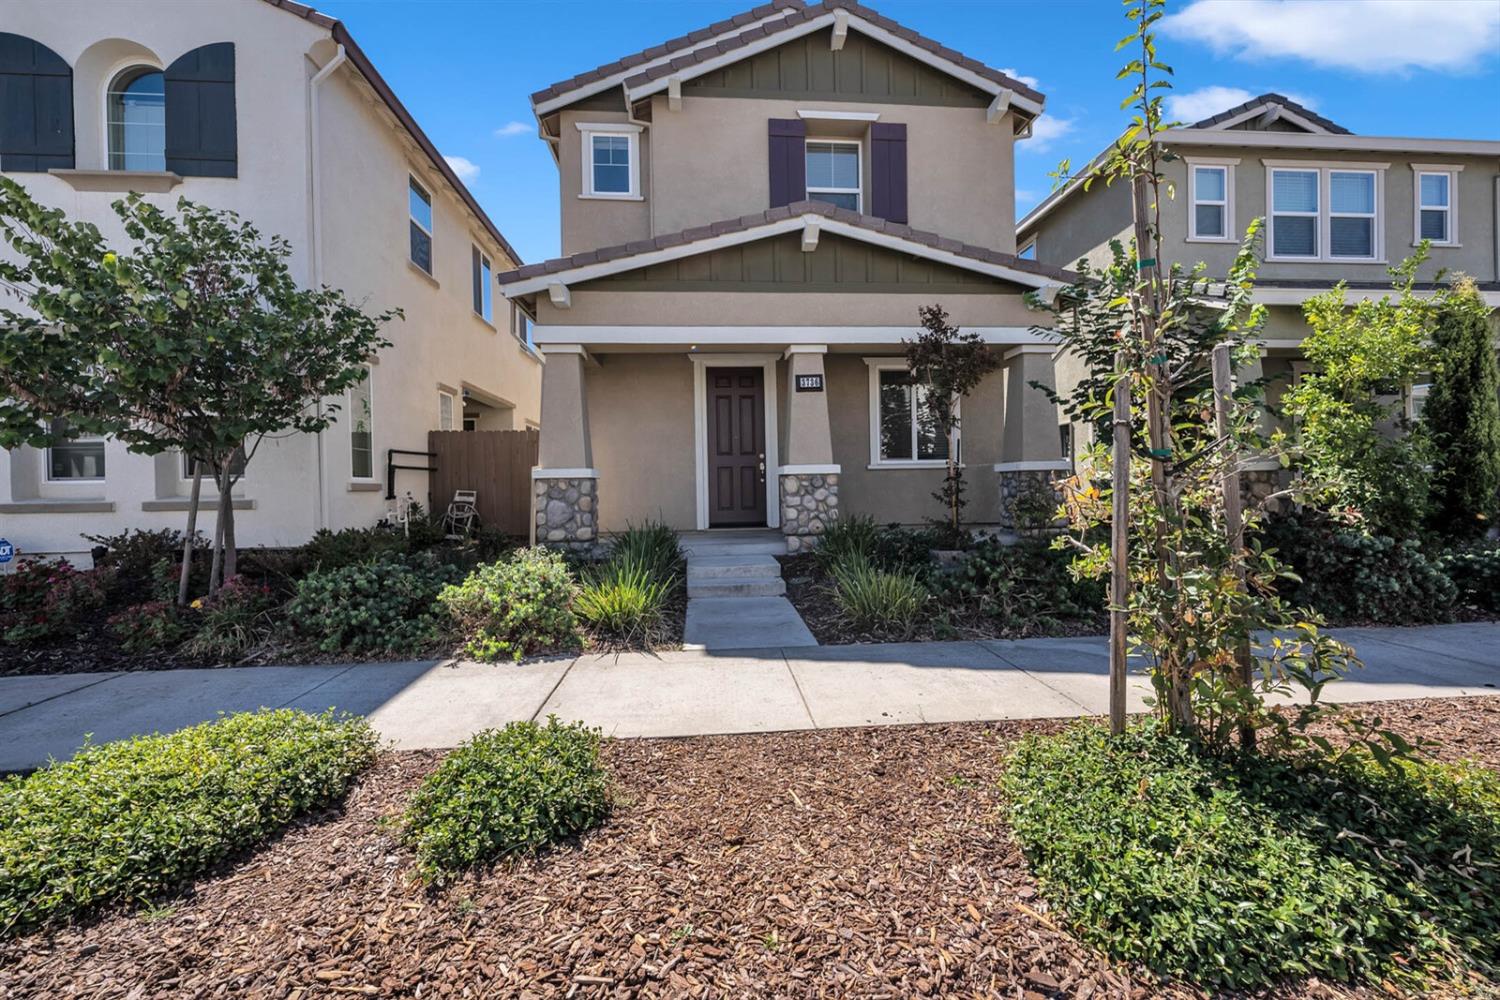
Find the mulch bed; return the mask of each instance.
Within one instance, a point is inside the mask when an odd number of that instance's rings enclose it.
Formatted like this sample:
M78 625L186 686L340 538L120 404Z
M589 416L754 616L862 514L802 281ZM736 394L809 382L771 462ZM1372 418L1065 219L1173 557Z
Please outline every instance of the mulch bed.
M1108 612L1081 619L1057 619L1045 627L1033 623L1021 628L1009 627L974 608L942 606L907 630L858 627L846 619L832 595L831 584L811 554L779 557L788 598L820 644L827 645L873 642L942 641L955 640L1090 636L1108 634Z
M1112 964L1072 939L1039 895L1003 822L995 784L1004 749L1024 732L1055 729L1061 722L909 727L608 743L606 755L618 786L616 813L581 841L428 891L412 882L412 858L383 824L441 755L427 752L386 753L340 811L306 823L175 901L144 911L0 944L0 998L26 998L601 997L1187 997L1201 994ZM1500 768L1500 698L1386 704L1378 709L1389 725L1443 739L1445 755L1473 756ZM1259 994L1281 998L1373 997L1385 994L1307 981Z

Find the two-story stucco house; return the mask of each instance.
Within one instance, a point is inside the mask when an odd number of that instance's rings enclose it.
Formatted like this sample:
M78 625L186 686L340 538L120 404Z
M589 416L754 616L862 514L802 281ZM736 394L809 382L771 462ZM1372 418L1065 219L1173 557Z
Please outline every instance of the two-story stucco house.
M1002 486L1062 467L1056 409L1030 383L1051 380L1052 350L1022 296L1065 279L1065 271L1015 256L1013 152L1042 111L1043 97L1028 86L848 0L776 1L547 87L531 97L542 137L556 159L561 189L562 257L499 275L500 288L535 320L535 341L546 356L535 521L539 541L585 542L645 518L660 518L677 528L779 527L792 551L807 545L839 511L912 524L940 511L930 492L939 485L948 448L960 448L971 486L969 515L978 523L1003 521ZM996 347L1004 366L964 402L958 441L935 434L922 386L910 384L901 343L918 332L918 306L936 303Z
M309 286L336 286L373 312L400 306L406 315L383 332L395 345L370 360L370 377L342 403L338 425L321 434L265 441L238 488L236 525L242 545L301 543L317 529L371 524L385 512L387 485L425 500L428 485L421 473L403 472L386 483L389 449L426 450L429 429L521 429L539 422L541 365L504 300L493 294L493 275L519 265L517 255L340 23L288 0L6 0L0 22L0 169L41 200L124 241L110 203L132 190L167 208L181 197L238 213L292 242L294 275ZM0 533L26 553L76 553L89 547L79 534L180 526L190 486L182 455L133 456L118 441L86 439L0 454ZM213 529L210 497L205 531Z
M1283 96L1271 92L1192 125L1165 130L1159 142L1173 155L1164 170L1176 196L1161 206L1164 264L1206 262L1209 275L1224 276L1252 218L1266 219L1255 298L1268 306L1260 370L1243 373L1250 379L1266 377L1268 402L1274 407L1301 367L1300 343L1307 331L1301 307L1303 300L1344 280L1351 298L1388 294L1392 283L1387 269L1412 254L1423 240L1431 241L1431 256L1417 277L1429 291L1439 270L1474 278L1489 304L1500 307L1500 140L1461 140L1357 135ZM1083 187L1087 169L1034 208L1017 226L1022 255L1057 266L1107 262L1110 241L1132 239L1132 211L1128 185ZM1419 409L1424 386L1413 386L1408 406ZM1072 377L1065 361L1060 379Z

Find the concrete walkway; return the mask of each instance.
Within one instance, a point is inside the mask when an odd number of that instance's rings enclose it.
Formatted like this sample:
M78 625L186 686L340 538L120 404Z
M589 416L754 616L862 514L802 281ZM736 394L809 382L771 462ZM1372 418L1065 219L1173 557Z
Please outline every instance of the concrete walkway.
M774 556L785 552L785 539L779 532L762 530L718 530L711 532L693 532L682 536L681 543L686 560L687 607L684 628L684 648L711 652L818 645L815 638L787 597L780 564Z
M482 728L555 714L568 721L581 719L616 737L677 736L908 723L1099 715L1107 710L1107 652L1103 638L773 648L716 654L700 651L568 658L518 665L433 662L254 668L0 678L0 770L21 770L71 755L89 732L100 742L153 731L169 731L232 711L289 706L317 712L332 707L368 716L384 736L402 748L451 747ZM1500 624L1466 624L1404 629L1342 629L1334 633L1354 645L1367 666L1352 679L1329 687L1326 699L1345 702L1500 694ZM1130 680L1131 708L1140 711L1150 683L1142 676Z

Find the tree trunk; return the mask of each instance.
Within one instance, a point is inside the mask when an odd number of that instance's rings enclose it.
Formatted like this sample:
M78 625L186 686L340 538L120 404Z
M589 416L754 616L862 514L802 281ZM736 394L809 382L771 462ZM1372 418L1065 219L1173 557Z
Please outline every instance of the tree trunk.
M221 472L216 473L216 483L219 489L209 586L209 595L216 593L222 580L221 574L223 566L225 529L226 524L225 509L229 499L228 483L230 478L227 462Z
M235 517L232 492L237 482L237 477L226 476L227 486L221 508L224 520L224 544L223 579L227 581L237 575L237 548L235 530Z
M202 476L203 472L201 461L193 460L193 480L189 502L188 517L184 541L177 599L177 605L181 607L187 604L189 590L197 520L201 495Z
M1111 733L1117 736L1125 730L1128 611L1129 593L1129 534L1130 440L1132 381L1128 369L1127 351L1123 348L1117 352L1112 435L1112 497L1111 540L1109 708Z
M1229 344L1215 345L1211 358L1217 434L1226 447L1232 450L1222 482L1226 535L1240 589L1245 589L1245 568L1242 556L1243 546L1243 514L1239 478L1238 446L1231 442L1233 432L1231 411L1232 393L1232 376ZM1238 683L1248 691L1253 681L1253 666L1249 636L1239 639L1235 653ZM1253 748L1255 741L1255 728L1247 722L1241 725L1240 737L1243 747Z

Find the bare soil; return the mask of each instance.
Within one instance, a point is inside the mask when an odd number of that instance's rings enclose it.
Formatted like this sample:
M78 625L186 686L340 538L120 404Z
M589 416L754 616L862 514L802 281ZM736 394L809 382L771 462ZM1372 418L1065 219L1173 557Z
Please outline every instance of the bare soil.
M414 882L412 860L386 824L440 753L387 753L351 794L344 808L312 819L177 899L73 927L0 943L0 998L403 997L863 997L1201 997L1188 985L1158 983L1077 943L1040 896L1005 825L996 785L1007 747L1026 732L1056 729L1062 722L925 726L607 743L606 756L616 783L614 815L578 841L429 890ZM1377 711L1392 728L1441 740L1444 757L1468 756L1500 769L1500 697L1385 704ZM1389 994L1306 980L1257 994L1277 998L1377 997Z

